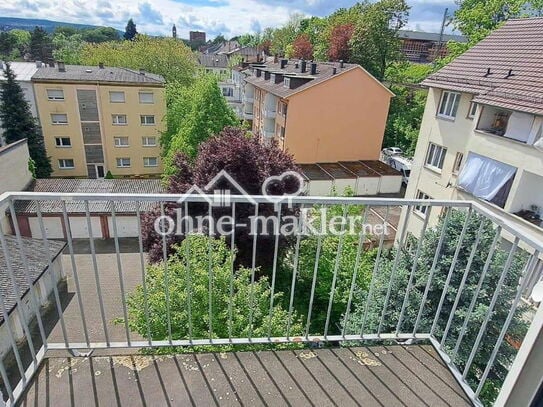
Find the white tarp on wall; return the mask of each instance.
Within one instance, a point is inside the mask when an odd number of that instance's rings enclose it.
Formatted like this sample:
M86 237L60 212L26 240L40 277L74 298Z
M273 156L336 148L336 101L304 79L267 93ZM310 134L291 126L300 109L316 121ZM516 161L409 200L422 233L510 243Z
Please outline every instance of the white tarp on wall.
M469 153L467 160L461 173L458 180L458 185L468 192L479 198L491 201L500 190L515 174L517 169L514 167L486 157L473 153Z
M534 122L534 115L518 112L513 112L509 118L506 132L504 136L511 139L517 140L523 142L528 142L529 138Z

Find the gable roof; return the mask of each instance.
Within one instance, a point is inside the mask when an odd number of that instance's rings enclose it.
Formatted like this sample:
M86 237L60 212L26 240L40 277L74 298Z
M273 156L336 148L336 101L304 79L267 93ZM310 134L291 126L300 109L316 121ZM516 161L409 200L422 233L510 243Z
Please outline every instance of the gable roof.
M452 62L422 82L426 86L447 89L475 94L474 102L493 105L508 109L522 111L529 113L543 115L543 46L543 18L527 18L510 20Z
M34 192L79 193L99 193L103 194L116 193L166 193L160 179L36 179L27 191ZM40 208L42 213L54 213L58 214L63 212L62 200L48 200L46 201L40 201ZM90 213L111 213L112 201L89 201L89 209ZM37 206L35 201L27 201L19 200L14 202L17 213L22 213L33 214L37 213ZM128 213L132 214L136 212L137 202L115 202L115 209L116 213ZM83 201L77 201L65 201L68 213L85 213L85 205ZM142 212L150 209L155 204L151 202L141 202L140 207Z
M272 62L259 64L253 69L259 69L273 73L280 73L288 77L301 77L309 79L306 83L302 84L294 89L286 88L282 82L276 84L270 80L266 80L263 75L259 77L253 74L245 78L247 82L252 84L256 87L260 88L281 98L287 98L297 93L349 71L360 69L392 95L394 94L380 82L358 64L343 63L343 68L340 67L340 63L330 62L317 62L317 70L316 75L310 75L311 62L307 60L306 71L301 73L298 60L288 60L286 67L282 69L280 61L276 63ZM336 72L334 75L334 67Z
M39 82L43 81L52 82L64 81L69 82L88 82L111 83L119 83L145 85L162 85L166 82L160 75L144 72L143 74L138 71L127 68L109 67L100 68L96 66L70 65L65 65L65 71L59 71L58 67L39 67L32 77L32 81Z
M453 41L460 42L467 42L467 38L463 35L449 34L445 34L441 37L440 33L425 32L421 31L405 30L398 30L398 37L401 39L407 39L436 42L440 41L440 36L443 42Z
M198 53L197 57L199 64L207 68L228 68L228 57L224 54L210 54Z
M49 254L46 252L42 239L36 239L21 237L24 248L24 258L20 247L15 236L6 235L5 239L11 267L16 282L20 291L16 293L7 269L7 261L4 255L4 250L0 248L0 294L4 300L6 309L8 314L15 308L18 295L20 293L20 299L28 292L29 288L26 276L26 270L23 259L26 257L28 265L28 274L32 283L36 283L48 267L48 262L50 258L53 260L60 254L66 244L65 242L49 240ZM0 310L0 323L4 322L4 316Z

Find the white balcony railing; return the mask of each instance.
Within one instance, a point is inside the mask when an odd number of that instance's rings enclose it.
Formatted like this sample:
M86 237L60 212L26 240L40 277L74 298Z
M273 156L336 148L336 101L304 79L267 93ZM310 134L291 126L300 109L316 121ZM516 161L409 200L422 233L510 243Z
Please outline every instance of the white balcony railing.
M270 109L264 109L263 114L264 118L269 119L275 119L277 114L276 110Z
M0 262L2 277L11 284L12 296L0 295L0 306L4 318L8 318L7 302L16 299L2 338L10 345L0 359L0 372L7 404L12 405L19 399L50 352L107 349L111 352L146 348L221 345L351 343L393 341L405 344L415 341L431 343L475 405L483 404L489 388L496 389L500 398L508 397L541 328L543 308L538 305L533 325L526 322L528 314L521 306L521 298L543 252L543 243L522 235L513 225L475 202L368 198L289 196L130 194L7 193L0 196L0 207L8 206L13 226L13 235L0 228L0 242L4 263ZM56 260L51 247L65 246L65 272L72 288L68 297L50 274L53 310L46 318L57 322L55 330L45 330L35 272L28 266L34 256L24 234L31 234L49 255L44 259L51 269ZM404 210L393 248L384 245L386 231L395 210ZM420 227L418 240L409 236L413 209L426 207L424 224ZM234 228L222 233L214 219L232 213ZM97 254L97 243L109 233L112 249L105 257ZM133 257L121 250L120 239L135 238ZM504 231L515 236L513 244L503 249L500 237ZM203 226L191 222L203 213L208 222ZM438 223L431 225L431 213L442 213ZM7 353L13 356L16 363L6 364ZM235 273L236 259L245 267ZM221 265L232 271L220 275ZM323 210L335 218L332 225ZM384 215L375 218L377 209ZM287 229L295 232L287 238ZM351 216L355 217L351 231Z

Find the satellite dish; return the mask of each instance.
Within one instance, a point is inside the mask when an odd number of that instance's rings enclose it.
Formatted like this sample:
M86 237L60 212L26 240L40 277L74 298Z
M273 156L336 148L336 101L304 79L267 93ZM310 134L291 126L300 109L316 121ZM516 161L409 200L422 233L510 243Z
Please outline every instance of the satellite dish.
M539 281L534 287L532 291L531 297L535 302L539 302L543 301L543 280L541 281Z

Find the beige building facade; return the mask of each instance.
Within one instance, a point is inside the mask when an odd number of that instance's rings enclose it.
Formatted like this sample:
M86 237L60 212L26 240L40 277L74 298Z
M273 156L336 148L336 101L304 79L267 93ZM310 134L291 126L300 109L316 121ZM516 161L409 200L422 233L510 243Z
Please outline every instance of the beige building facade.
M159 176L162 172L159 139L165 113L164 80L157 75L120 68L61 65L57 67L39 68L32 79L47 152L51 159L54 177L104 178L108 172L118 177L147 176Z

